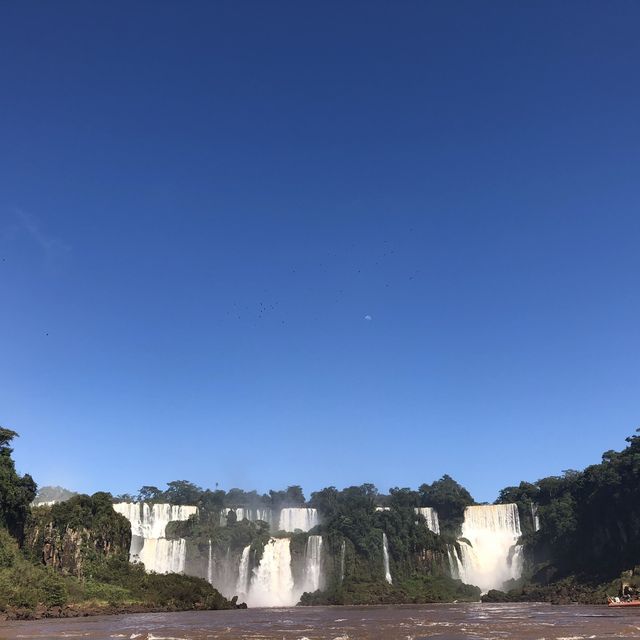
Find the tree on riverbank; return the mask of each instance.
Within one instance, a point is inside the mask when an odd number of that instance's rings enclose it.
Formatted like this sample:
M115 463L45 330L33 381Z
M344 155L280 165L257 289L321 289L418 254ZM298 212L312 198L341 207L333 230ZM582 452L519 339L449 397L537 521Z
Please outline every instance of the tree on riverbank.
M10 444L18 434L11 430L0 427L0 612L9 617L42 615L48 610L48 615L61 614L61 607L73 605L85 612L100 612L122 607L143 610L168 609L172 610L233 608L236 604L227 600L205 580L176 574L162 575L147 574L142 566L129 564L128 558L131 535L129 522L113 510L111 494L101 492L91 496L77 495L57 505L29 508L36 494L36 484L28 473L21 477L16 471Z

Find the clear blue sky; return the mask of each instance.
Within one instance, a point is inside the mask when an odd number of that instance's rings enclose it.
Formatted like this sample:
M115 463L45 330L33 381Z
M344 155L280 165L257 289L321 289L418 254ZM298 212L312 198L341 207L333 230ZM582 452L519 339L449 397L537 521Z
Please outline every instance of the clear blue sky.
M325 486L372 482L380 488L420 485L449 472L481 500L493 500L501 487L597 462L604 449L619 448L640 423L640 37L640 5L636 2L443 2L3 2L0 9L0 422L18 431L16 461L41 484L62 484L77 490L123 492L176 479L264 490L300 483L307 493Z

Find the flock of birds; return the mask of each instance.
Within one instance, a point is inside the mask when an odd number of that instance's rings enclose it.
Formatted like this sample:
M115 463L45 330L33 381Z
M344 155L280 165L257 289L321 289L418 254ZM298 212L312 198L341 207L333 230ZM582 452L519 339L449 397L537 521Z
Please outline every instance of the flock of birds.
M279 301L266 302L260 300L257 305L234 302L232 308L225 313L227 317L240 321L248 320L256 322L264 319L273 314L278 312L280 305ZM379 267L387 259L395 255L397 251L389 246L385 246L383 252L371 263L371 267ZM329 273L330 261L338 258L337 252L328 252L327 256L330 260L329 262L320 262L317 267L323 275ZM415 270L405 277L407 281L414 281L419 275L421 270ZM353 270L352 275L361 276L366 270L361 266ZM371 313L364 313L362 317L364 321L370 322L374 319ZM304 271L299 268L291 268L290 275L295 276ZM336 302L345 292L344 286L336 291L337 297ZM391 281L387 278L384 282L383 289L390 289ZM287 321L281 317L280 324L285 325ZM49 337L49 332L45 330L44 335ZM6 257L2 257L2 262L6 262ZM266 288L262 293L267 296ZM351 245L351 249L355 250L355 245ZM388 240L383 243L389 245ZM310 269L315 270L315 266Z
M256 304L233 302L233 308L226 312L227 317L240 321L251 321L255 324L259 321L277 313L281 308L278 300L267 302L261 300ZM291 277L299 278L303 273L305 277L311 278L318 275L324 276L330 273L332 259L338 259L338 252L329 252L326 256L330 259L305 268L290 268L289 273ZM369 270L361 266L353 269L347 277L359 277L382 265L386 259L392 258L396 254L396 250L388 246L385 246L383 251L371 262ZM389 277L381 278L380 274L376 274L376 279L380 282L380 286L385 289L391 289L394 279ZM408 282L416 280L420 273L420 269L414 269L403 277ZM335 302L340 302L341 297L345 294L346 287L344 285L333 292L336 296ZM363 311L362 320L370 323L373 319L373 315ZM262 293L267 299L269 290L263 289ZM280 324L285 325L287 320L280 318ZM311 289L306 292L311 295ZM383 243L389 245L388 240ZM350 248L354 249L355 245Z

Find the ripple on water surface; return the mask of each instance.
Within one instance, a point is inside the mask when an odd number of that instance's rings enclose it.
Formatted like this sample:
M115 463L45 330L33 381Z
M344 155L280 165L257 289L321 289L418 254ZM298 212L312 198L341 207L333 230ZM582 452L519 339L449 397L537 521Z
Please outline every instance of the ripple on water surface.
M304 607L298 608L126 615L120 616L4 623L0 636L1 640L53 640L73 638L92 640L389 640L584 640L616 638L640 638L640 613L630 611L612 611L605 607L571 606L555 606L540 604L460 604L456 605L423 605L360 607Z

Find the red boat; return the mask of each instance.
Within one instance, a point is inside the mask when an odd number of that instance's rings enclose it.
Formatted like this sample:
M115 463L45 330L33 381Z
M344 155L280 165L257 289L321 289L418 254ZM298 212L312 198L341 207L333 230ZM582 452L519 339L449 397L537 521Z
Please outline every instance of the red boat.
M626 601L621 600L617 601L610 597L608 599L608 607L640 607L640 600L636 600Z

